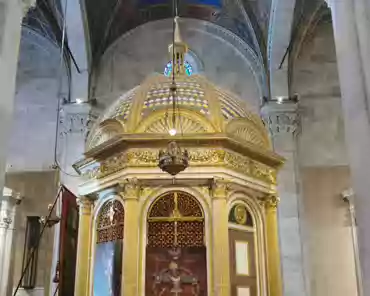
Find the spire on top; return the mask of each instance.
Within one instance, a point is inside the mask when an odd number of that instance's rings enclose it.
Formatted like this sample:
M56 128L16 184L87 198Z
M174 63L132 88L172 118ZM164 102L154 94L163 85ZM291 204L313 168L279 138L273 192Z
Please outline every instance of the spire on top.
M179 17L175 16L174 20L175 24L174 40L174 44L169 45L169 51L171 59L172 60L174 55L174 67L172 67L174 70L176 75L181 74L186 74L186 71L184 63L185 63L185 54L187 53L188 49L188 48L187 44L182 41L181 36L179 24Z

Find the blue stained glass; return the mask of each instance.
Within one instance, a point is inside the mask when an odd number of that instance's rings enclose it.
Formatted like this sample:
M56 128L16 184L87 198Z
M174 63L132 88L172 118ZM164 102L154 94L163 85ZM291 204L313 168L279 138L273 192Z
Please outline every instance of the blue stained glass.
M190 63L186 61L184 62L185 70L187 75L190 76L193 74L193 69ZM172 71L172 62L168 62L164 70L164 75L168 77L171 75Z

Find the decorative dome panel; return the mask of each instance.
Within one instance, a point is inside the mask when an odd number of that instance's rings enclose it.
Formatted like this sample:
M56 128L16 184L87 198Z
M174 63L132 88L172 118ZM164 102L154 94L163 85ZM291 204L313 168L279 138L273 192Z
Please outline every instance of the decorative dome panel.
M116 119L124 125L126 123L129 116L133 97L136 95L136 90L137 92L138 87L137 87L120 96L105 112L101 118L97 121L102 122L108 119Z
M180 75L176 77L177 93L177 118L175 129L182 134L207 134L211 133L224 134L235 139L270 149L268 136L260 117L248 110L245 103L223 90L216 87L201 75ZM142 134L146 133L162 135L168 135L168 130L172 128L172 107L173 101L170 91L171 79L163 75L153 75L145 80L142 84L120 97L100 118L98 122L91 131L87 144L88 150L120 134Z
M189 77L184 78L184 79L177 82L177 105L182 108L189 109L196 111L202 114L208 115L210 114L208 101L205 97L205 92L201 85L196 80ZM156 110L167 109L171 109L173 103L173 99L170 93L170 83L169 79L168 81L151 86L146 96L146 100L144 101L142 115L143 118L147 117L152 111Z

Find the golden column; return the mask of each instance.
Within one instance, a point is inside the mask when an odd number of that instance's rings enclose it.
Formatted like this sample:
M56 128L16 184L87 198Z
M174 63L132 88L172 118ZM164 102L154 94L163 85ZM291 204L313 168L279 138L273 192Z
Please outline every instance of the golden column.
M75 295L82 296L90 296L90 285L89 281L90 277L90 267L91 245L92 223L92 212L94 201L86 197L80 197L77 202L79 206L79 219L78 240L77 253L76 268Z
M264 201L266 221L267 251L268 275L269 296L282 296L282 281L281 270L280 253L278 232L277 209L278 204L279 200L276 196L271 195Z
M124 189L122 195L125 201L124 206L124 210L125 214L124 219L124 242L123 271L122 277L123 285L123 295L138 295L139 279L138 271L139 261L139 238L140 228L139 217L140 219L139 210L139 201L140 187L137 178L127 179L122 185Z
M229 254L228 220L227 191L227 183L223 180L215 179L212 185L212 210L213 232L213 257L214 285L215 296L230 296L230 277Z

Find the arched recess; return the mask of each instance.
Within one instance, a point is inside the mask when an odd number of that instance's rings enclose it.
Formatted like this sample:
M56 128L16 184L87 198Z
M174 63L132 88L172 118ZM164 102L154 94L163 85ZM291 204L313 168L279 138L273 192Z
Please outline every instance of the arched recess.
M92 277L93 295L121 295L122 288L122 272L123 268L122 264L123 248L124 222L124 204L119 200L114 198L104 202L98 210L94 222L95 226L94 231L93 238L93 266Z
M263 274L264 270L263 248L262 244L263 240L261 220L257 217L256 212L245 200L239 199L235 199L230 205L228 224L229 226L229 240L230 272L231 296L242 295L251 295L249 296L265 295L265 287Z
M165 193L157 198L151 205L147 214L147 224L145 276L145 295L157 295L158 292L164 293L177 293L187 295L207 295L207 253L205 241L205 220L203 208L197 199L193 196L185 192L179 191L171 191Z

